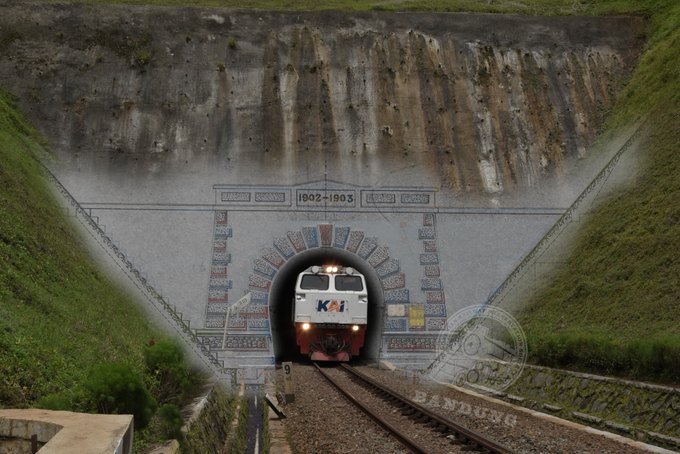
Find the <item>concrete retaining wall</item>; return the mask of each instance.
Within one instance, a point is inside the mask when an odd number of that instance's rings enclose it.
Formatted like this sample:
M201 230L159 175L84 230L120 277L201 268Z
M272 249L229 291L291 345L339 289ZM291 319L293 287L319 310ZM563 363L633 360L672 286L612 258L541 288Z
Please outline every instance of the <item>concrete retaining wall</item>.
M0 452L8 454L21 454L34 452L31 447L41 448L64 427L52 423L21 418L11 419L0 416ZM32 437L36 437L33 442Z
M65 454L74 452L74 446L77 446L77 451L95 454L131 454L133 442L133 415L108 415L77 413L64 411L54 411L38 409L0 409L0 453L20 454L33 452L31 439L34 435L41 454Z
M508 394L501 396L506 400L534 409L551 413L564 418L571 419L610 431L617 432L644 441L669 447L676 449L680 448L680 388L664 386L536 366L526 366L521 376L508 390Z
M185 439L181 445L180 452L184 454L194 453L199 454L213 452L221 452L230 430L230 423L234 414L234 396L230 395L220 386L214 386L205 397L194 406L194 414L182 430L185 434Z

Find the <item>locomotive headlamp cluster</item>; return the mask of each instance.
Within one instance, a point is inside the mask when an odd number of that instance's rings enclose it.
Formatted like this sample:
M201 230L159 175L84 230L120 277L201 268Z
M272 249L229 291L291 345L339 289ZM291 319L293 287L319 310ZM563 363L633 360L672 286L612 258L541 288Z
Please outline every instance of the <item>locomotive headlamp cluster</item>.
M352 327L352 331L356 332L357 331L359 330L359 326L357 325L353 325Z
M302 329L305 331L309 330L311 326L310 323L306 323L306 322L302 324Z
M327 268L325 269L326 273L334 273L338 272L338 268L339 267L330 265L325 267Z

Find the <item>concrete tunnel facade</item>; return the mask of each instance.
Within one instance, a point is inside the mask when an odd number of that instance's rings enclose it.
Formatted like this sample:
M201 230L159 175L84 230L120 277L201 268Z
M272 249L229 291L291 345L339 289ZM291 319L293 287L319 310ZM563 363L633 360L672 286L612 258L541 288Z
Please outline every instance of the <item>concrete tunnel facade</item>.
M369 298L368 329L361 357L376 359L383 356L387 347L385 332L393 344L408 342L398 336L409 329L431 332L445 325L446 311L441 282L434 274L438 262L434 213L421 213L422 208L430 211L434 201L433 194L420 188L409 191L403 188L395 189L390 192L352 187L335 182L317 182L293 188L279 187L251 187L248 199L261 201L262 207L232 203L236 191L243 193L243 187L216 186L222 206L215 214L210 289L205 313L206 327L198 331L200 336L217 346L223 331L227 307L242 294L251 295L251 303L241 318L229 319L226 348L243 352L253 362L296 356L291 307L297 275L310 266L332 262L355 268L366 277ZM333 207L318 206L293 195L301 193L343 194L348 201ZM429 301L427 315L424 303L411 312L408 320L410 296L419 294L419 301ZM403 246L426 253L418 256L400 260L397 256L405 256ZM394 200L405 200L397 206L384 207L376 213L376 203ZM426 272L432 274L428 281L420 281L420 288L416 287L417 277L426 278ZM253 224L251 219L259 219L260 228L242 228ZM232 262L237 255L243 258L236 267ZM240 282L233 276L247 274ZM395 228L396 218L401 218L400 227ZM251 264L249 272L243 269L244 264ZM286 212L290 215L281 220L281 212ZM412 274L415 279L407 279L407 274ZM272 204L280 203L277 211Z
M484 297L490 291L486 285L471 289L470 284L489 274L501 278L562 211L558 209L515 210L447 208L438 204L436 190L420 187L359 187L331 181L319 181L293 186L243 186L215 185L215 205L203 217L212 216L212 235L207 296L203 312L191 317L205 319L204 326L196 330L199 338L232 367L252 366L249 370L271 366L275 361L297 357L292 321L291 306L297 274L310 266L332 262L356 268L366 277L369 297L368 331L361 357L367 359L385 358L409 367L425 367L436 354L435 342L451 315L458 309ZM250 295L251 303L225 325L227 309L243 295ZM338 199L330 206L302 194ZM475 244L483 238L486 243L483 255Z

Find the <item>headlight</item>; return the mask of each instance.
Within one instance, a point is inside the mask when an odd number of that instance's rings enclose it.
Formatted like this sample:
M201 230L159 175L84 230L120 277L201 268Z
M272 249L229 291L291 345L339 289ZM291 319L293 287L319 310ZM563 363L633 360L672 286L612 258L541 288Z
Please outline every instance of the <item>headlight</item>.
M353 325L352 327L352 331L356 332L357 331L359 330L359 326L357 325Z
M309 330L311 326L310 323L306 323L306 322L302 324L302 329L305 331Z

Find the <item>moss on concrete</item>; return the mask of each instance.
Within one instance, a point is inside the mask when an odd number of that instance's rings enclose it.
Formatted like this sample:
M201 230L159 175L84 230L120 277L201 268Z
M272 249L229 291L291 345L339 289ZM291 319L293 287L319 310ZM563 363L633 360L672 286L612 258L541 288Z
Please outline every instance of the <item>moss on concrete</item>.
M642 440L648 440L649 431L680 439L680 389L637 382L628 381L541 367L527 367L517 381L506 392L526 398L522 404L538 410L550 412L559 416L600 427L606 430L618 429L607 426L607 422L620 425L618 432L625 427L627 434ZM583 416L575 419L574 412Z
M235 411L238 398L220 386L216 386L212 390L203 409L198 417L190 426L185 438L181 443L181 453L186 454L200 454L214 452L223 452L224 445L229 435L232 420L235 415Z

